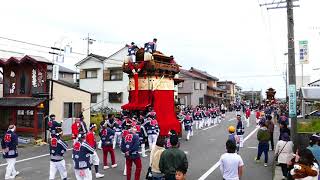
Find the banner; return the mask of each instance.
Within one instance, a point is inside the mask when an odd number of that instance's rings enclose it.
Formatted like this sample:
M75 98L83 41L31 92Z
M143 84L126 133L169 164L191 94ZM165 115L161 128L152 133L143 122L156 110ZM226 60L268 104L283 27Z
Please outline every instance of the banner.
M57 81L59 78L59 65L55 64L54 66L53 64L52 73L52 79Z
M297 113L296 115L296 108L297 110L296 103L296 85L292 84L290 84L288 88L289 104L289 117L296 117Z
M304 41L299 41L299 59L301 64L308 64L309 62L309 56L308 45L308 41L306 40Z

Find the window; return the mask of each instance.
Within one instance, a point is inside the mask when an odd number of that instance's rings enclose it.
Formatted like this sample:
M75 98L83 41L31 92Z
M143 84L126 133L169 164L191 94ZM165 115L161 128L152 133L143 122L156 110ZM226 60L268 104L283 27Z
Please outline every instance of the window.
M200 84L200 89L203 90L205 89L205 84L200 83L202 84Z
M65 73L59 73L59 78L63 78L61 79L65 78Z
M111 92L113 93L109 93L109 102L112 103L122 103L122 93Z
M218 87L220 87L220 88L225 90L226 88L226 86L224 85L222 85Z
M186 104L185 103L185 98L179 98L179 103L182 105Z
M97 98L98 94L91 94L91 103L97 103Z
M64 118L66 118L79 117L81 112L82 106L82 104L80 103L75 103L67 102L69 103L64 103Z
M195 90L199 90L200 88L200 83L199 82L195 82L194 84L194 88Z
M200 97L199 100L199 104L203 104L203 102L204 98L202 97Z
M97 78L97 70L86 70L86 78Z
M179 89L180 88L183 88L183 82L182 82L178 84Z
M17 110L17 125L18 127L22 127L33 128L34 126L34 111L32 110Z
M111 69L110 72L110 79L111 81L122 80L123 78L123 73L122 69Z

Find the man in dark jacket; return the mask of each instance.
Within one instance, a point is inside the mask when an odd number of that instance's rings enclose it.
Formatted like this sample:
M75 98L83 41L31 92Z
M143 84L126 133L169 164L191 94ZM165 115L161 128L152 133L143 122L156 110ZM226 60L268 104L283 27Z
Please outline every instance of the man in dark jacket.
M274 137L273 139L274 131L274 122L272 121L272 117L271 115L267 115L266 119L267 119L266 123L268 131L270 135L270 139L271 147L272 151L274 151Z
M1 142L3 157L7 162L8 165L7 166L5 175L5 179L14 179L19 173L19 172L15 170L15 167L16 159L18 155L17 147L18 143L18 137L15 132L16 128L16 126L14 125L10 125L8 129Z
M182 150L178 149L178 136L171 136L170 138L170 142L172 146L172 148L166 149L162 154L160 158L159 167L161 172L165 175L165 179L168 180L175 180L175 175L177 168L182 167L186 170L188 169L188 161L186 155Z
M280 125L280 131L279 140L280 140L283 134L286 133L290 136L290 130L287 126L287 123L285 122L281 122Z
M241 115L239 115L241 114L237 115L237 122L238 120L236 128L236 134L239 138L239 147L242 148L243 146L243 140L244 142L243 137L245 130L244 132L244 127L243 123L241 119Z
M59 171L60 175L62 180L67 180L67 172L65 164L64 155L67 150L68 145L61 138L62 134L62 130L60 129L59 131L59 128L56 132L56 134L51 138L49 146L50 154L50 165L49 176L49 180L54 180L56 172Z
M136 132L137 131L136 127L133 126L128 134L124 134L123 137L121 144L121 150L124 154L125 152L126 162L126 168L127 180L131 180L131 175L132 165L133 163L136 165L136 169L135 173L134 180L139 180L142 168L142 165L140 156L138 152L139 152L139 147L140 143L139 136Z

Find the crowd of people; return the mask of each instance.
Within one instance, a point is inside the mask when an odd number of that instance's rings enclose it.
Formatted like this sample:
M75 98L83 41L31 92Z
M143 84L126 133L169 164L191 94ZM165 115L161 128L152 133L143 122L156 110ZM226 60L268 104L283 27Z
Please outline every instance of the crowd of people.
M254 109L258 131L257 133L258 147L258 151L255 160L256 163L260 163L261 156L264 154L264 166L267 167L269 159L268 155L269 151L274 151L275 162L281 167L283 177L281 178L284 180L291 180L295 179L304 180L319 180L320 178L319 174L320 152L320 134L313 134L310 138L310 143L308 147L300 149L298 149L294 153L294 143L291 141L289 125L289 119L287 115L287 108L284 108L278 105L268 105L266 106L259 106ZM226 145L227 152L220 157L220 168L222 175L225 180L237 179L241 179L243 172L244 163L239 153L239 151L243 144L241 139L244 133L244 125L241 117L243 116L245 121L248 121L252 110L249 106L245 107L235 106L235 108L237 119L237 123L236 127L232 126L228 128L229 133ZM279 130L280 134L276 145L274 145L274 137L275 125L279 125L280 129Z
M131 113L123 111L118 118L111 114L103 117L102 121L98 124L91 123L87 127L81 115L72 125L72 159L74 163L74 172L77 180L83 180L92 179L92 170L97 179L105 176L99 172L100 162L97 149L101 149L103 154L103 169L117 168L117 163L115 149L119 148L124 155L125 163L123 174L129 180L131 179L132 169L134 163L135 171L133 176L135 180L141 179L142 163L141 158L147 157L146 151L150 151L149 169L146 178L150 180L159 180L163 179L170 180L185 180L188 167L187 155L179 148L179 134L172 130L166 136L159 136L160 129L158 125L156 112L151 108L144 112ZM320 147L320 134L313 134L310 139L310 147L293 152L294 145L290 138L289 119L277 106L265 106L254 110L258 130L257 134L258 150L255 160L259 164L262 154L264 154L264 166L268 166L268 151L274 151L276 159L283 172L283 179L317 179L319 175ZM237 124L229 126L226 145L227 152L220 157L220 168L222 175L225 180L242 178L244 163L240 155L244 140L245 128L250 126L249 120L253 111L248 105L240 108L235 106ZM193 135L194 128L200 129L221 123L227 110L224 105L219 106L213 105L206 106L199 105L194 108L188 107L182 107L177 116L184 130L185 138L188 142ZM55 116L51 115L48 124L48 129L50 133L50 160L49 179L54 179L58 170L62 179L66 180L68 176L64 158L68 145L62 138L63 134L60 122L56 121ZM15 170L15 164L18 153L17 148L18 140L14 125L10 125L1 143L4 157L8 164L6 170L5 179L12 179L20 173ZM280 132L278 142L274 146L274 138L275 124L279 124ZM108 163L108 156L109 152L111 157L111 163Z

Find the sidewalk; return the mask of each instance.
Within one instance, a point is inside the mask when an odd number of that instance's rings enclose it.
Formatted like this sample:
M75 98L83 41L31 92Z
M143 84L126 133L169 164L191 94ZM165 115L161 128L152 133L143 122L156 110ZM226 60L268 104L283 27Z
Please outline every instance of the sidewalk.
M281 180L282 178L282 174L281 167L279 166L275 166L274 172L274 176L273 180ZM274 163L276 163L275 161Z
M273 180L282 180L282 171L280 166L276 166L277 162L274 161L273 164ZM274 138L275 142L274 141L275 145L275 147L278 141L278 137L280 133L279 131L279 127L278 123L276 128L275 126L276 131L274 133L275 137L274 135L275 140Z

